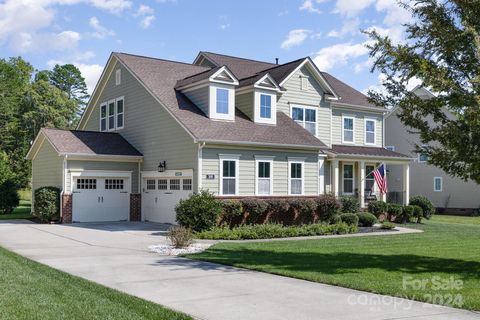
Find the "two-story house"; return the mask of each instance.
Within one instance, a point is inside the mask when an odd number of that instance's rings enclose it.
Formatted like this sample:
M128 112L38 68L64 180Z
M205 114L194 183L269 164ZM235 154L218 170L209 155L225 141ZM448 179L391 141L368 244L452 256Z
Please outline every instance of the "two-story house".
M376 192L372 171L381 163L401 165L405 178L403 191L408 194L409 157L384 148L384 118L386 110L370 104L364 95L327 73L319 71L309 57L282 64L270 63L201 51L192 64L121 53L112 53L76 130L42 129L32 146L27 158L32 160L32 182L34 190L41 186L58 186L62 191L62 218L64 222L87 221L141 220L175 223L174 207L180 199L202 189L208 189L220 197L309 197L331 192L337 196L358 196L364 207L367 193Z
M421 195L426 197L431 200L435 207L444 212L462 214L470 214L475 210L480 209L480 186L472 181L465 181L460 178L448 175L443 170L428 163L428 155L415 152L415 145L421 145L421 143L419 135L411 132L406 128L397 116L399 112L399 108L394 108L389 111L385 118L385 123L386 129L385 134L386 148L411 156L413 160L410 167L411 178L410 183L411 186L410 191L411 196ZM402 194L403 178L401 168L394 166L389 169L388 182L391 192L392 198L402 198ZM429 99L434 95L424 88L419 86L413 89L413 92L422 99Z

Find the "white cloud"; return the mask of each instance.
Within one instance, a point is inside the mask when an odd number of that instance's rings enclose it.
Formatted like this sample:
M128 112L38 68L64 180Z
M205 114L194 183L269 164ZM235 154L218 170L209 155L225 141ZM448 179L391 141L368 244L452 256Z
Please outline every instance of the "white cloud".
M355 44L347 43L342 43L340 44L336 44L329 47L323 48L317 52L313 59L313 60L320 70L325 71L329 70L336 66L341 65L345 65L350 59L359 57L364 55L368 53L368 50L365 46L366 43L359 43Z
M353 19L348 19L343 22L343 26L342 27L339 31L335 30L336 29L330 31L327 35L329 37L342 37L346 35L354 35L358 33L359 32L360 24L360 20L358 17Z
M58 51L76 48L81 38L80 34L77 32L68 30L57 33L34 33L22 32L20 33L10 41L10 47L15 51L23 53L30 52L35 52Z
M144 29L145 29L149 28L155 19L155 16L153 15L149 15L145 17L140 21L140 26Z
M280 16L285 16L289 14L289 11L287 10L286 10L279 12L278 15L279 16L282 17Z
M357 0L353 1L349 0L337 0L335 7L333 11L334 13L338 13L342 15L350 18L356 16L362 11L371 5L376 1L374 0Z
M407 23L411 21L412 17L411 13L399 5L396 0L377 0L376 7L375 5L376 10L380 12L384 11L385 13L384 24L391 26L399 25Z
M230 21L229 17L225 15L220 15L219 18L220 22L218 28L221 30L225 30L229 28L230 26Z
M100 22L97 17L94 16L89 19L89 24L95 31L89 34L92 36L98 39L103 39L106 37L115 35L115 32L106 28L100 24Z
M301 45L304 42L308 35L311 31L310 30L300 29L293 29L295 30L291 30L287 36L287 38L282 42L281 47L283 49L288 49L292 47Z
M385 28L373 25L365 30L370 31L375 30L379 35L383 36L387 36L391 39L394 44L396 44L400 43L405 40L404 37L404 31L402 27L397 25L398 26L393 26L389 28Z
M85 79L87 87L89 94L90 94L94 91L95 86L99 79L103 70L103 66L102 66L98 64L88 64L76 62L72 63L79 69L82 75Z
M383 85L384 82L387 78L385 74L381 73L377 76L377 79L378 83L374 85L371 85L362 91L362 93L366 94L370 91L372 91L380 93L386 93L386 89ZM415 77L413 77L407 82L406 87L406 89L410 91L414 89L416 87L422 84L422 82L419 78Z
M320 9L316 8L312 0L305 0L299 8L299 10L304 11L306 11L310 13L315 13L319 14L323 12ZM318 0L315 2L319 3L323 2L322 0Z
M108 11L112 13L118 13L130 8L131 8L132 4L132 2L128 0L89 0L88 2L94 7Z
M155 14L154 16L155 11L151 6L141 4L134 15L135 17L139 17L141 19L140 20L139 24L141 28L145 29L149 28L154 21L155 19Z

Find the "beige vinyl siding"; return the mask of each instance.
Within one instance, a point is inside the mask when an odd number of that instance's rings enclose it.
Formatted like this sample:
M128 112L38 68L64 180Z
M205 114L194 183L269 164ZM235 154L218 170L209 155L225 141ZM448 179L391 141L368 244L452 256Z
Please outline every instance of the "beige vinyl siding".
M357 111L349 109L345 109L337 107L332 107L332 144L343 144L342 139L342 115L347 116L352 116L355 118L354 123L354 137L355 145L364 146L373 146L382 147L383 124L382 117L382 113L373 113ZM376 120L375 133L376 134L375 145L365 145L364 141L365 137L365 118L374 119ZM347 143L350 145L352 143Z
M314 107L317 107L317 137L323 142L328 145L330 144L330 105L322 100L323 94L323 90L312 75L307 68L303 67L290 77L290 78L283 86L287 91L281 95L277 103L277 110L285 113L290 117L290 110L291 106L296 104ZM309 77L309 90L301 90L301 77Z
M431 200L435 207L443 208L446 206L449 208L480 208L480 185L470 181L466 182L459 178L455 178L448 175L441 169L425 163L418 163L418 155L413 151L415 143L421 144L419 137L417 135L408 133L406 129L397 116L397 110L393 114L386 118L385 123L385 146L395 146L395 151L408 155L415 159L410 164L410 196L421 195L425 196ZM394 192L403 192L403 174L402 167L398 165L386 165L389 172L388 176L388 181L389 191ZM437 192L433 191L433 181L434 177L442 177L443 181L443 188L441 192Z
M132 172L132 187L131 189L132 193L140 193L138 182L138 163L132 162L101 161L70 160L67 160L67 167L66 190L71 190L71 180L70 173L73 171L77 171L81 170L86 171L92 170L101 171L128 171Z
M49 142L45 138L32 162L32 192L41 187L46 186L53 186L62 189L63 157L60 157L57 152Z
M254 95L253 91L241 94L237 94L235 98L236 109L237 108L245 114L253 121L254 119L254 100L253 95Z
M277 151L242 149L235 149L206 147L203 149L202 170L202 183L203 188L219 194L220 174L220 164L219 155L240 155L239 162L239 196L250 196L255 195L255 156L274 156L273 163L273 195L284 196L288 194L288 157L305 158L304 176L304 191L305 195L318 195L318 153L299 152ZM208 174L214 175L215 179L211 180L205 179Z
M201 109L204 114L208 116L209 114L209 86L206 86L195 90L183 92L199 109Z
M196 169L197 163L197 148L191 136L181 126L133 76L130 72L119 63L113 69L121 68L121 85L115 85L114 71L108 81L90 117L82 129L99 131L99 107L101 102L124 96L124 107L125 111L124 128L118 131L124 138L143 154L144 158L141 167L141 171L157 171L159 162L165 160L167 164L167 169ZM194 179L194 189L196 185L196 179Z

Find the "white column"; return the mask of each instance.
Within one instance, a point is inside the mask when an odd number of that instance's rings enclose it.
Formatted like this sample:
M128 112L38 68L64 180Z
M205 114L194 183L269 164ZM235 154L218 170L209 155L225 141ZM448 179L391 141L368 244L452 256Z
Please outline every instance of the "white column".
M409 179L410 181L409 174L409 163L403 165L403 189L404 193L403 196L404 196L403 203L406 205L410 204L409 203Z
M359 162L360 179L359 188L360 206L361 208L365 208L365 160L364 162L363 160Z
M385 202L386 202L387 198L387 194L385 193L384 192L381 196L381 200ZM383 164L385 175L385 181L387 181L387 172L386 165L384 162Z
M339 162L338 160L334 160L333 163L333 192L335 197L338 197L339 195Z
M324 188L325 184L324 180L325 172L325 162L323 157L319 158L319 164L318 162L319 168L319 184L318 191L319 195L323 195L325 193Z

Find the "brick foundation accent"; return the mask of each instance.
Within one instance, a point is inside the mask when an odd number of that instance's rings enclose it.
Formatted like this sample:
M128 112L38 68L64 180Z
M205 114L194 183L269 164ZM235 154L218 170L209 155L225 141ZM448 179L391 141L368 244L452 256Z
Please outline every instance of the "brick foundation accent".
M131 195L130 193L130 221L141 221L141 194L136 194L132 193Z
M62 218L61 216L62 223L67 224L71 224L72 222L72 194L63 194L62 197Z

